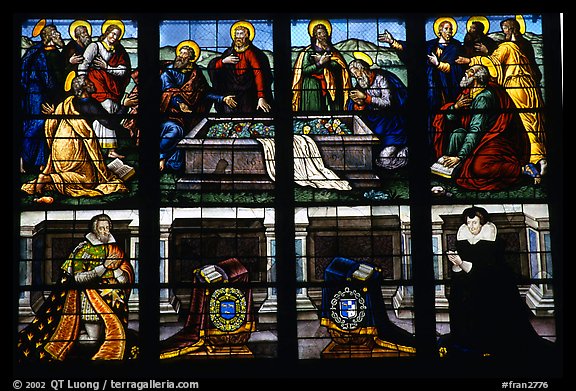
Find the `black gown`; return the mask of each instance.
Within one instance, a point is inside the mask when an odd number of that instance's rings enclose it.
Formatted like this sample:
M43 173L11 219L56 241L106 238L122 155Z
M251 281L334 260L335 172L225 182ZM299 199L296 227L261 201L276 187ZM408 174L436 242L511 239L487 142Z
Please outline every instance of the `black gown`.
M498 236L494 241L488 240L479 240L475 245L466 240L457 240L456 249L462 260L472 262L472 268L468 273L464 271L452 272L450 292L448 296L450 312L450 334L440 339L441 345L446 348L449 355L466 353L480 355L514 355L532 352L538 354L548 351L552 347L552 343L539 336L534 329L530 321L532 314L519 292L515 275L504 261L504 245Z

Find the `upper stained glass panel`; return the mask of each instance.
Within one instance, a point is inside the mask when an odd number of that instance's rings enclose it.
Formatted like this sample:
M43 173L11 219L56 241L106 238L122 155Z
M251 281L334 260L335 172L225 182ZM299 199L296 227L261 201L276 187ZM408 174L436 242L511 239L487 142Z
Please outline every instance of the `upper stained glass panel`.
M434 193L441 196L478 198L488 191L494 197L509 199L516 197L529 198L543 198L546 194L546 175L548 171L548 144L544 113L544 97L542 20L540 15L477 15L455 17L445 16L428 20L426 48L428 57L426 68L428 92L427 96L431 168Z
M54 202L69 205L119 202L134 194L138 185L138 136L132 126L137 100L128 97L135 86L138 65L137 52L137 26L133 20L95 20L41 19L22 22L20 77L22 115L20 154L21 190L29 196L24 196L24 203L50 204Z
M293 20L291 24L292 70L292 110L295 115L293 123L294 139L294 164L296 185L296 200L301 201L359 201L366 202L408 198L408 185L405 172L408 161L408 132L405 111L408 99L407 74L404 60L384 38L393 35L405 40L405 24L402 19L333 19Z
M166 200L185 200L193 202L252 202L271 201L275 178L275 165L273 77L274 64L271 20L167 20L160 23L160 76L162 92L160 106L161 119L160 164L162 189Z

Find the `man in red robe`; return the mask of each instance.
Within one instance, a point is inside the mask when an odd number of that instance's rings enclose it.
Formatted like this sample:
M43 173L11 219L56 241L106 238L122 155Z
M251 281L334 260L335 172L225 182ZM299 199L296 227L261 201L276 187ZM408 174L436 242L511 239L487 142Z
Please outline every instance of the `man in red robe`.
M448 103L442 106L440 113L435 116L433 123L435 158L440 158L444 167L456 169L452 177L458 186L471 190L499 190L521 183L523 168L529 161L530 151L528 137L513 103L504 89L491 81L487 68L481 65L474 65L467 70L460 84L463 90L455 103Z
M265 53L252 43L253 35L253 27L248 21L239 21L232 27L233 43L231 47L225 50L221 56L211 60L208 66L209 74L215 93L221 96L232 96L236 104L230 105L220 102L216 102L215 107L218 112L225 113L250 113L259 110L269 112L271 108L272 92L271 94L272 75L269 61Z

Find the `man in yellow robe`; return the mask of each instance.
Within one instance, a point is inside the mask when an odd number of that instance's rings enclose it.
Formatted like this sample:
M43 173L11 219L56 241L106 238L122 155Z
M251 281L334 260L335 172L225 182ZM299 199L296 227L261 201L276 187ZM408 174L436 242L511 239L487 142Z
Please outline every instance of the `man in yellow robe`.
M54 118L47 118L45 125L45 133L48 146L50 152L45 167L35 180L24 184L21 189L26 193L40 195L46 190L54 190L61 194L73 197L95 197L118 192L127 192L128 190L123 181L107 168L99 144L98 139L92 127L82 116L86 114L95 115L89 108L96 107L90 103L94 100L90 95L95 90L92 82L83 76L77 76L72 82L75 96L68 97L55 108L44 106L44 114L54 114ZM107 118L97 118L102 121Z
M461 64L467 64L471 66L480 64L486 66L497 83L505 87L509 95L518 109L523 110L519 114L530 141L530 164L527 170L536 171L532 173L538 182L538 177L545 174L547 166L546 155L546 135L544 127L544 118L542 112L544 105L540 89L533 76L529 60L522 52L517 44L512 41L503 41L491 55L485 56L476 56L469 59L460 56L456 61Z

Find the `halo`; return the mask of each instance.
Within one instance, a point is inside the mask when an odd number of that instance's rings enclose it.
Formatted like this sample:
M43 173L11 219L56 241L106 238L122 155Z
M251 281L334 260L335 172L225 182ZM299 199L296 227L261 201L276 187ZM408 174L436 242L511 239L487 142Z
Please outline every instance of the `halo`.
M466 29L468 32L470 25L474 22L479 22L483 24L484 26L484 34L488 34L490 27L490 23L486 17L484 16L471 16L468 20L466 24Z
M458 29L458 25L455 20L451 17L440 17L435 20L434 25L434 34L439 37L438 30L440 23L447 21L451 23L453 28L453 36L455 36Z
M309 22L308 29L309 35L312 37L314 29L316 25L320 24L324 25L326 29L329 36L331 36L332 28L331 24L329 20L319 19L315 19L317 20L312 20Z
M76 76L76 72L74 71L70 71L66 78L64 85L64 90L67 92L71 90L72 82L72 81Z
M194 41L190 40L187 40L180 42L177 46L175 51L176 55L180 55L180 50L181 52L182 47L187 46L191 47L194 51L194 55L195 55L191 60L192 62L196 62L200 56L201 50L197 43Z
M84 26L87 28L89 35L92 35L92 27L90 23L88 21L84 20L76 20L70 24L69 29L69 36L73 39L75 39L74 34L74 30L79 26Z
M522 15L516 15L515 18L518 23L519 23L520 29L520 34L524 34L526 31L526 25L525 20Z
M40 19L36 24L33 29L32 33L32 37L35 37L39 35L42 30L46 25L46 19Z
M235 36L235 31L237 27L244 27L248 30L250 35L249 36L250 41L253 41L255 34L255 28L250 22L243 20L235 22L231 27L230 31L230 35L233 40Z
M124 23L120 20L106 20L102 25L101 31L103 35L104 34L107 28L111 25L116 25L120 28L121 32L119 38L118 36L118 40L122 39L123 36L125 31L125 27Z
M367 54L363 52L358 51L354 51L356 52L353 52L353 57L357 59L362 60L367 63L370 67L374 64L374 62L370 55Z

